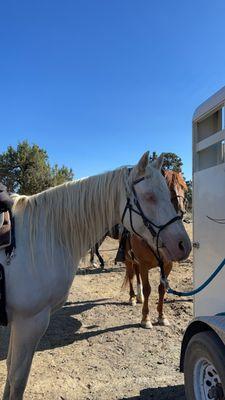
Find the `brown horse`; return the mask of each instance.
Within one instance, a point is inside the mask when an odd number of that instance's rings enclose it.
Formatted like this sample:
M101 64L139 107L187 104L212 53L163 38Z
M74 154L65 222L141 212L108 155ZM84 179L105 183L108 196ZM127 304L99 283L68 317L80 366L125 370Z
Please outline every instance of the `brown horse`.
M125 256L126 274L123 286L129 282L130 290L130 304L135 305L136 302L143 303L141 325L146 328L151 328L152 326L150 319L149 312L148 302L151 291L148 276L148 272L149 270L158 266L158 262L153 252L144 239L139 238L137 235L128 233L125 246ZM171 196L171 200L177 212L183 216L185 213L185 193L187 189L187 186L181 173L169 170L163 171ZM98 249L104 240L106 236L108 236L114 239L119 239L121 230L121 226L117 225L100 240L91 251L91 261L93 264L94 253L98 256L102 268L104 268L104 261L100 255ZM159 298L157 310L158 310L158 323L165 326L169 325L169 321L164 314L163 309L165 290L164 285L160 283L158 288ZM172 268L172 262L164 262L165 275L167 278ZM133 284L135 274L137 279L137 295L135 295Z
M142 313L141 326L145 328L152 328L149 311L149 305L148 303L151 292L151 288L148 274L149 270L158 266L158 262L151 249L143 239L135 235L131 235L126 244L125 262L126 268L126 274L123 286L125 286L129 281L130 293L130 304L134 306L137 303L143 303ZM164 286L161 282L158 287L159 298L157 307L158 315L158 323L161 325L168 326L169 322L164 313L163 309L165 290ZM172 268L172 262L164 262L164 267L165 275L167 278ZM133 283L135 274L137 279L137 296L135 293Z
M136 302L143 303L141 325L145 328L153 328L150 319L148 302L151 291L151 287L149 282L148 275L149 270L158 266L158 262L153 252L146 242L141 238L134 234L131 234L127 236L125 251L125 256L126 274L123 286L129 282L130 290L130 304L135 305ZM177 173L169 170L164 172L165 177L171 194L171 200L177 212L183 215L185 212L185 193L187 187L181 173ZM165 291L164 285L160 283L158 288L159 298L157 309L158 313L158 323L161 325L168 326L169 322L164 313L163 310ZM172 268L172 262L165 262L164 265L165 275L167 278ZM137 281L137 295L135 295L133 285L134 275L136 275Z

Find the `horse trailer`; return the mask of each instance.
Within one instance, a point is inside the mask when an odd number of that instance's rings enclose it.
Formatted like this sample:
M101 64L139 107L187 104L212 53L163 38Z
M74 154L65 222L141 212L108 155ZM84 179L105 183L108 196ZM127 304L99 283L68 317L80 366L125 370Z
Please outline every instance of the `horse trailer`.
M209 277L225 257L225 87L224 87L199 106L194 113L192 122L193 132L193 247L194 273L194 287L197 287ZM186 400L205 400L211 399L220 400L225 399L225 269L224 267L208 286L194 297L194 318L187 328L182 341L180 364L180 368L184 375Z

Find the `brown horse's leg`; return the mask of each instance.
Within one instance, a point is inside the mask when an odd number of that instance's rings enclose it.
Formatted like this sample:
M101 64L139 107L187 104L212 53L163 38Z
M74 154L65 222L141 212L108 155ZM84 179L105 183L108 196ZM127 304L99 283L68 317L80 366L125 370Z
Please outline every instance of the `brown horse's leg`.
M134 264L134 268L137 281L137 296L136 294L137 303L143 304L144 301L143 292L142 282L140 276L140 270L138 264Z
M133 286L134 274L134 263L135 262L126 260L125 262L126 268L126 276L125 280L128 281L129 281L130 293L129 291L130 296L129 303L134 306L135 304L136 306L136 297Z
M170 324L168 320L163 311L164 301L165 292L166 292L164 285L161 283L160 283L158 288L159 298L157 309L159 315L158 316L158 323L161 325L165 326L169 326ZM164 265L165 275L167 278L170 272L171 272L172 266L172 262L168 263L165 263Z
M149 283L148 274L148 268L145 266L144 265L140 265L140 271L143 287L144 302L142 310L142 315L141 326L148 329L151 329L152 327L151 320L150 322L149 309L148 302L151 291L151 288Z

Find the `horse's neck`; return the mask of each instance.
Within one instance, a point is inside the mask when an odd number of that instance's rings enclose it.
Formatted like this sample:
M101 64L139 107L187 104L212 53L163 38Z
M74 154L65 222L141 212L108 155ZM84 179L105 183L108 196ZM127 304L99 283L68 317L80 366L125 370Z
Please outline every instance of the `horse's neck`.
M97 177L93 177L54 188L28 199L27 215L31 233L31 245L35 246L36 237L40 238L50 255L57 247L60 248L74 260L82 257L110 229L120 221L120 203L123 195L125 199L124 179L125 171L118 172L114 171L114 173L107 173Z
M93 196L91 201L92 203L93 209L91 217L88 222L84 224L82 220L80 222L80 231L82 232L83 242L83 250L81 256L82 256L96 243L100 241L102 242L108 234L108 232L112 232L114 226L120 222L120 202L123 195L123 190L117 190L117 187L114 193L109 193L106 188L104 195L104 202L102 198L102 193L94 191ZM88 232L90 229L90 224L93 229L93 234L91 238L88 234Z

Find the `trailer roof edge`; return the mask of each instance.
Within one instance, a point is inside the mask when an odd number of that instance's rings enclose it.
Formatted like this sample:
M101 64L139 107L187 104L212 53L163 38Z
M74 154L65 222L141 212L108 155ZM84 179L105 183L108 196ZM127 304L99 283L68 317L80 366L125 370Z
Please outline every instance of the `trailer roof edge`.
M211 96L198 107L196 109L193 115L192 122L194 122L202 118L206 115L225 103L225 86L223 87L213 95Z

